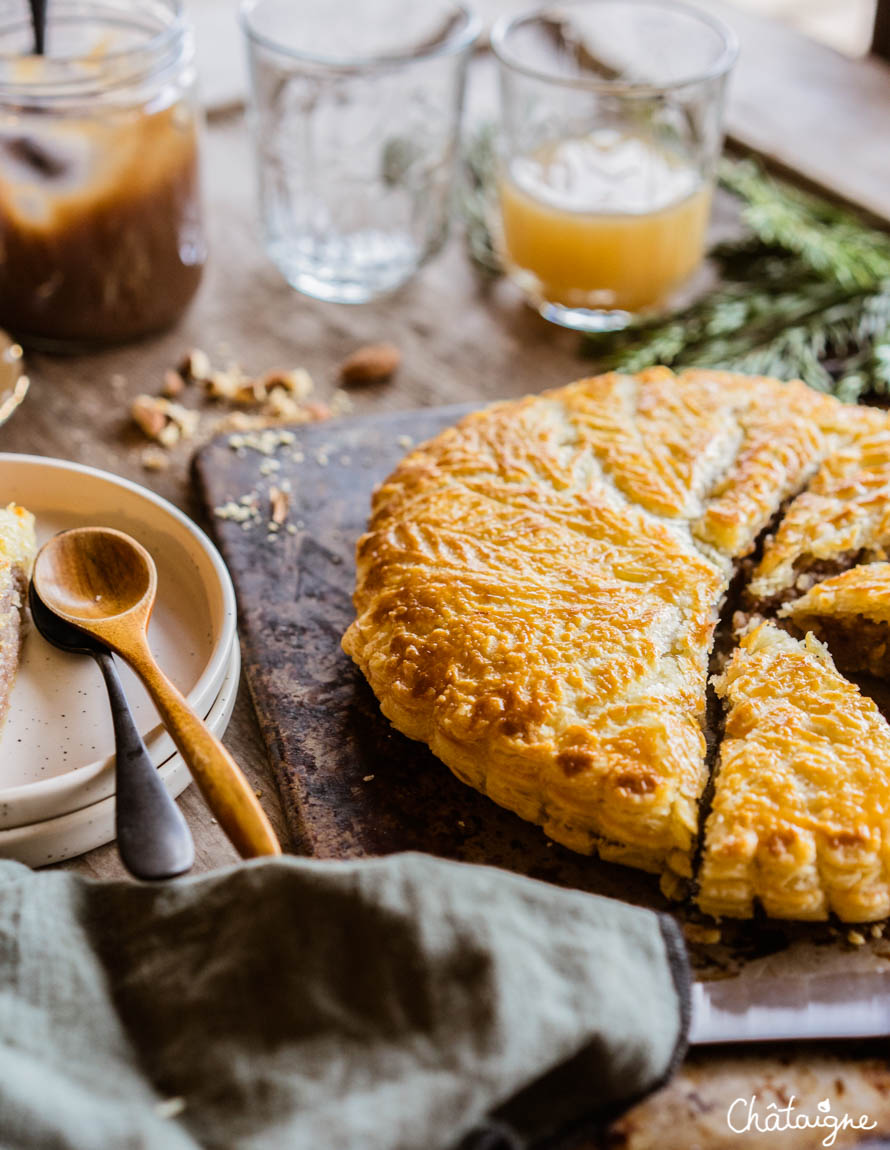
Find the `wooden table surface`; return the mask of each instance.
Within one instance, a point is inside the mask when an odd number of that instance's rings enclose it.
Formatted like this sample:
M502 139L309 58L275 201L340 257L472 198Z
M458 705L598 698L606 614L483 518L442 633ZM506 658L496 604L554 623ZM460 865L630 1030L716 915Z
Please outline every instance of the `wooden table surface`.
M109 470L148 485L190 513L198 515L189 477L190 444L175 448L166 472L147 472L140 461L145 441L129 422L129 401L140 392L158 393L164 373L191 347L198 346L220 361L235 359L250 371L305 366L313 376L320 399L329 396L336 385L336 367L348 352L367 342L392 341L403 351L403 367L392 382L352 393L356 412L495 399L562 384L588 371L576 336L549 326L523 305L510 285L478 278L456 237L407 289L386 300L352 309L319 303L290 292L261 250L254 221L250 143L241 111L213 115L204 142L205 182L211 259L197 302L176 330L140 344L75 359L28 355L32 392L20 412L0 432L0 450L62 457ZM813 1114L818 1100L830 1095L835 1111L866 1112L879 1124L869 1135L890 1134L890 1068L875 1046L856 1045L695 1053L671 1085L622 1119L606 1135L603 1145L685 1150L741 1145L725 1124L726 1107L736 1097L758 1092L764 1103L796 1097ZM253 782L281 836L286 832L247 690L243 683L226 742ZM198 872L233 862L237 857L191 787L180 800L195 835ZM875 123L874 92L883 101L884 131L890 106L890 73L871 63L864 85L862 123ZM64 865L83 874L105 878L124 876L113 844ZM890 220L890 178L879 188L874 161L862 173L863 203ZM810 1147L819 1143L813 1132L791 1131L781 1137L747 1135L744 1146ZM780 132L758 143L785 163L795 163L795 147L782 146ZM804 117L806 68L797 60L793 107ZM736 119L765 135L750 105L751 88L745 87L745 104ZM824 137L807 174L825 184ZM855 198L857 178L845 167L837 191ZM861 132L849 146L857 158L870 151ZM848 1147L865 1136L844 1132L835 1145ZM849 116L850 86L845 86L840 115ZM835 124L827 138L834 140L841 129ZM819 76L811 76L813 91L819 89ZM887 152L880 162L889 177Z

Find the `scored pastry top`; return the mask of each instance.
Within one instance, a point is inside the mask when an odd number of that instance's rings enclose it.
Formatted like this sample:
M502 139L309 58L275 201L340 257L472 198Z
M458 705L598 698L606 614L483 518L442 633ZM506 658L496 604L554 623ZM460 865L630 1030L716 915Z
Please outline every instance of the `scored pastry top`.
M574 849L662 873L669 892L690 876L700 821L699 803L709 774L705 736L707 683L714 632L731 580L740 563L757 561L759 542L783 510L829 470L857 469L873 436L890 435L890 416L842 404L797 383L700 370L678 374L656 367L633 376L612 373L477 412L410 453L375 493L369 525L357 548L356 618L342 644L364 672L389 720L403 733L428 744L456 775Z

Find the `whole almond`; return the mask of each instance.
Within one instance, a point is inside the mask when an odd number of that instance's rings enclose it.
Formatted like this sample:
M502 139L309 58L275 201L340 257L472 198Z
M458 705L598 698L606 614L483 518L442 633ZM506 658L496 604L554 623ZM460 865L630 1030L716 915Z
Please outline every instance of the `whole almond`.
M186 385L182 375L177 371L170 369L164 372L164 380L162 390L162 395L167 398L178 398L183 392Z
M390 378L398 370L402 358L399 349L392 344L382 343L361 347L346 358L340 366L340 379L347 384L360 384L382 382Z

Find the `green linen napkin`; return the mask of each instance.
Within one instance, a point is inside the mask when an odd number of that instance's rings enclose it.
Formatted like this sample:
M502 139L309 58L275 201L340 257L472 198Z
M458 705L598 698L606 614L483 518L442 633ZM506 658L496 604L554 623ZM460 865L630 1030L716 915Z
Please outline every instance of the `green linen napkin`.
M5 1148L184 1150L206 1147L228 1150L450 1150L454 1147L525 1147L562 1144L581 1124L633 1100L662 1082L682 1055L688 1021L688 975L680 932L669 917L494 870L408 854L359 862L325 862L290 858L260 861L160 886L92 882L67 873L33 873L17 863L0 862L0 1144Z

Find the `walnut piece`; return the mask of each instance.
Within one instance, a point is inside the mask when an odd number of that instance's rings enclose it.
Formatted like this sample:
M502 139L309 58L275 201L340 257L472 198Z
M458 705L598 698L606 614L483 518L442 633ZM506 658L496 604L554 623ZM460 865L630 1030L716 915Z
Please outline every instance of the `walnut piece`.
M131 416L146 436L165 447L170 448L181 440L192 439L198 427L199 415L181 405L163 397L155 397L143 394L136 397L131 405Z
M271 519L274 524L279 525L283 524L287 518L290 500L289 494L276 486L272 486L269 490L269 495L271 510Z
M212 366L209 358L205 352L199 349L191 349L183 358L178 368L179 373L186 381L202 383L207 381L212 373Z

